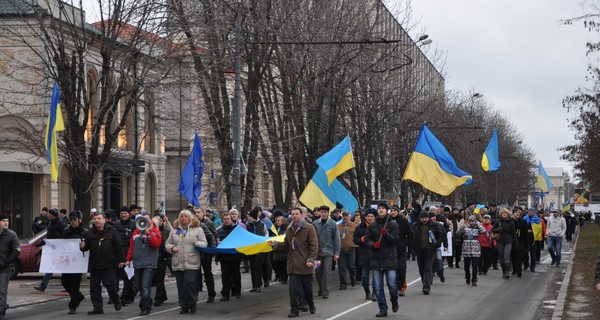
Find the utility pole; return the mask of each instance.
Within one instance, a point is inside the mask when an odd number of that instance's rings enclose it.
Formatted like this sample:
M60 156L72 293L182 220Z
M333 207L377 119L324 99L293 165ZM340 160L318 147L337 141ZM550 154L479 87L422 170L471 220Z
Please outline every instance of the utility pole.
M231 203L233 207L240 209L241 193L241 172L240 168L241 164L241 96L241 51L240 47L241 35L241 2L238 2L235 23L235 40L234 63L235 76L234 97L234 101L232 123L233 132L234 154L232 176Z

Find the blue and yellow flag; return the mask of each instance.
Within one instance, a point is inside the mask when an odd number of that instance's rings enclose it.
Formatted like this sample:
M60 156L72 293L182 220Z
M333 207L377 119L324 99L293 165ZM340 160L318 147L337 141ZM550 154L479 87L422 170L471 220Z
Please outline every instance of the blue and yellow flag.
M324 170L327 177L328 186L332 184L336 177L348 170L355 167L349 135L347 135L339 144L316 160L317 164Z
M537 183L541 190L545 192L548 192L552 187L553 189L553 185L545 170L542 165L541 161L539 161L537 177Z
M448 195L454 191L459 185L468 185L472 183L472 176L459 168L452 157L442 144L433 134L425 124L423 124L417 140L415 148L411 155L404 174L403 179L412 181L421 184L424 188L444 196Z
M189 158L185 166L182 171L178 190L193 206L199 207L200 205L198 198L200 197L202 186L202 179L204 167L204 155L198 134L196 131L195 135L193 148Z
M56 136L58 131L62 131L65 129L64 124L60 102L60 94L57 82L54 81L50 108L48 116L45 138L45 145L47 152L47 160L51 167L51 176L53 181L57 183L58 177L58 165L59 165L57 140Z
M306 207L311 208L326 205L331 208L336 208L336 202L341 203L345 209L352 213L359 207L357 199L353 196L351 192L344 187L336 178L331 185L328 185L328 181L325 172L322 168L317 168L317 170L309 182L300 196L299 199Z
M484 171L494 171L501 167L499 157L498 140L497 133L496 129L494 129L492 136L488 145L483 155L482 160L482 167Z

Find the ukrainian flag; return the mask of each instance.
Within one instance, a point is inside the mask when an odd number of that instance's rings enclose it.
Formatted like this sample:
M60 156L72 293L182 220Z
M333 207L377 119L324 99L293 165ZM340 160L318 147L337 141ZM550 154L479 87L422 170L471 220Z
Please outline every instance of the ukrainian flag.
M56 136L58 131L62 131L65 129L64 124L60 102L60 95L58 85L56 81L54 81L50 108L47 123L45 139L45 145L47 152L47 160L51 167L51 176L53 181L57 183L58 177L58 167L59 163L58 154L58 148Z
M496 129L494 129L492 136L488 145L483 155L481 164L484 171L494 171L498 169L501 165L499 159L498 138Z
M318 168L300 196L299 199L306 207L311 208L327 205L331 208L336 208L336 202L341 203L344 207L344 209L353 213L359 206L358 202L351 192L344 187L336 178L331 185L328 185L328 181L325 172L322 168Z
M541 161L539 161L537 177L537 183L540 188L543 192L548 192L552 187L553 189L553 185L545 170L542 165Z
M421 184L424 188L444 196L448 195L454 191L459 185L469 185L472 181L472 176L459 168L452 157L442 144L433 134L425 124L423 124L416 143L415 149L412 153L406 169L404 173L403 179L412 181Z
M352 152L349 135L347 135L339 144L316 160L317 164L324 170L327 177L327 184L330 186L337 176L350 169L355 167Z

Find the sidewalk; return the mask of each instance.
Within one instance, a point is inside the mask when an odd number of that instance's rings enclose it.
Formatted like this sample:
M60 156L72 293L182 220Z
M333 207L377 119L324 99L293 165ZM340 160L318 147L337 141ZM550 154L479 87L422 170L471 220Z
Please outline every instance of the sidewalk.
M24 280L11 280L9 284L7 302L11 309L33 305L61 299L68 299L69 295L65 292L62 292L63 288L60 282L60 277L55 277L50 282L46 290L46 292L42 293L34 289L34 286L39 285L40 281L30 281L33 279L28 279L29 282L24 282ZM82 280L82 288L89 288L89 284L88 280ZM90 291L87 289L81 291L85 294Z

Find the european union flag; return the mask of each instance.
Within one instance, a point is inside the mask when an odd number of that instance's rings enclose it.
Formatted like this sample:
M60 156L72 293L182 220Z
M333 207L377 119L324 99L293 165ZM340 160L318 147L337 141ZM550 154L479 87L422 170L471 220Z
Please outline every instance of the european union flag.
M181 177L178 191L194 206L199 207L200 205L198 199L200 196L202 188L202 179L204 167L204 157L202 147L197 133L196 131L195 135L193 148L189 158L181 173Z

